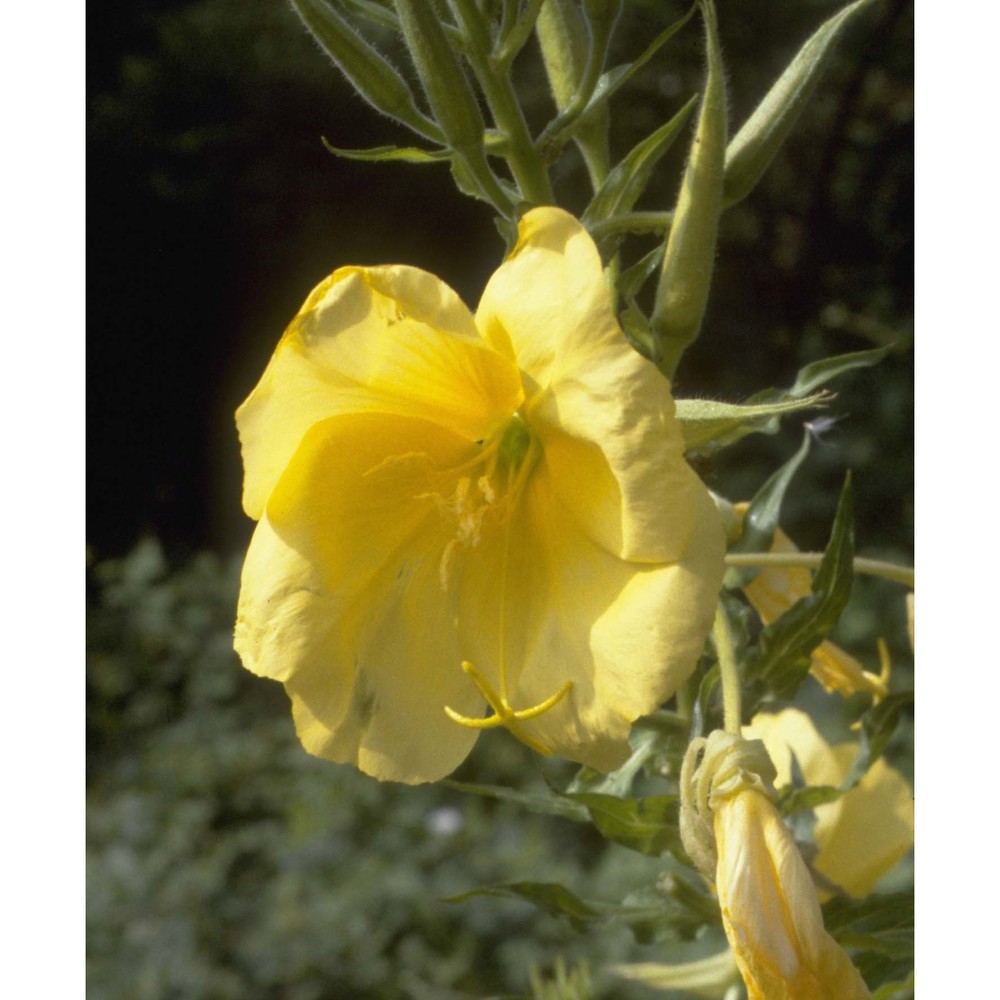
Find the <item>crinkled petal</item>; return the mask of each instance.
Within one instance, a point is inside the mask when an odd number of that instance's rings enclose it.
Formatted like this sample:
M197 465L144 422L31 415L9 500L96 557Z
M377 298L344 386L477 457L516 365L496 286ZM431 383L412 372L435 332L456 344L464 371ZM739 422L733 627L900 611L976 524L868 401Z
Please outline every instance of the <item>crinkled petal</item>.
M557 208L539 208L522 217L517 246L487 284L475 318L484 339L516 360L524 374L526 419L546 438L547 428L559 431L554 440L543 440L558 471L557 488L591 538L615 554L634 561L671 562L683 555L694 527L694 511L703 488L683 461L683 442L666 378L629 345L616 319L597 248L579 221ZM586 506L592 493L619 497L616 516L607 518L607 506ZM587 443L604 456L604 464L591 458L586 448L567 449L568 439ZM577 476L586 480L587 488L578 501Z
M857 898L868 896L878 880L895 866L912 848L914 841L914 803L912 790L904 777L880 757L855 787L838 801L817 808L816 842L820 849L814 863L817 869L835 884ZM831 749L845 777L858 749L855 744L844 744Z
M817 807L815 835L818 853L813 863L816 869L836 886L859 898L868 895L877 881L895 866L913 845L914 835L913 795L909 785L901 774L880 758L872 766L855 787L835 801ZM831 748L818 732L810 716L797 709L789 708L777 713L759 713L745 730L746 737L763 739L778 772L777 785L791 783L793 754L807 785L838 787L842 784L856 755L857 743L844 743Z
M463 647L476 665L500 687L500 659L504 659L511 705L517 710L539 704L572 680L570 696L523 727L532 737L561 755L606 771L620 764L629 752L627 740L631 721L656 709L673 694L694 669L711 622L722 575L723 534L716 509L706 493L696 512L690 547L676 564L650 566L621 560L593 541L563 502L546 459L534 473L506 538L501 530L463 560L458 609Z
M449 287L431 274L404 265L369 268L342 267L314 290L282 339L258 385L236 413L245 466L244 507L248 515L259 519L268 497L310 426L337 414L371 412L417 417L431 421L471 440L482 438L520 403L522 392L516 366L484 345L467 308Z
M760 791L743 789L724 800L716 807L714 824L718 857L716 883L725 929L748 990L749 1000L863 1000L871 995L846 953L825 930L813 882L791 835L771 802Z
M455 478L452 469L468 457L470 443L431 422L369 413L335 417L319 423L306 434L271 496L244 574L239 613L240 653L253 670L283 680L291 697L297 730L306 750L330 760L348 762L381 779L414 782L436 780L453 770L469 752L477 733L453 724L443 712L446 704L469 715L481 714L484 700L461 673L454 605L441 582L441 564L451 527L441 511L437 490Z

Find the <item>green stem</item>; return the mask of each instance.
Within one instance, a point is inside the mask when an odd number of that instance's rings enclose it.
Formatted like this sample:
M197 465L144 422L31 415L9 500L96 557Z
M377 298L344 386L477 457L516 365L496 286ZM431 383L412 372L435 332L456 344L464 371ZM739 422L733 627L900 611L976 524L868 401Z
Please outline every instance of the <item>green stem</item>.
M619 233L662 233L670 228L675 214L671 211L656 212L652 211L636 211L614 215L588 226L594 240Z
M723 697L724 717L724 727L726 731L741 737L741 680L737 663L732 632L728 617L721 602L717 605L713 629L713 634L718 658Z
M455 7L468 41L467 58L480 85L497 127L509 140L505 154L514 177L524 198L536 204L552 204L554 197L549 178L542 161L534 146L510 79L506 72L500 72L491 56L491 41L488 26L481 11L472 0L455 0Z
M725 565L732 567L753 567L766 568L779 567L816 569L823 559L823 553L798 552L796 553L728 553L725 558ZM853 562L853 568L856 573L876 576L895 581L914 588L915 573L913 568L874 559L856 557Z

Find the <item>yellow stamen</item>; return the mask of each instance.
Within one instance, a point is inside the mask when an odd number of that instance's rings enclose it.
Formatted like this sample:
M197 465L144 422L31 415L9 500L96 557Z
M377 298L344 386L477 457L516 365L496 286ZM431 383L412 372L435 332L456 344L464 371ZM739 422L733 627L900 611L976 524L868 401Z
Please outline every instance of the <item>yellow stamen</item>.
M536 705L526 709L516 710L510 705L506 698L498 693L479 670L468 661L462 661L462 669L474 682L494 712L491 716L476 718L469 717L445 705L444 709L449 718L459 724L470 728L485 729L504 726L531 748L547 756L551 756L552 750L540 741L528 734L518 723L533 719L550 710L567 696L573 685L573 681L568 681L553 695Z

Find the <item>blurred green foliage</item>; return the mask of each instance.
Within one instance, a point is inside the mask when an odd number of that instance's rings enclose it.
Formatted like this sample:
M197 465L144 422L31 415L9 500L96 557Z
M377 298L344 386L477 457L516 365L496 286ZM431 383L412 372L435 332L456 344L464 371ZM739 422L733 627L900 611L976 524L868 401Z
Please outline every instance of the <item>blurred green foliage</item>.
M204 554L171 572L159 544L147 539L124 559L98 563L88 571L88 995L95 1000L189 998L288 998L292 1000L442 1000L528 993L531 969L550 970L561 955L573 965L586 958L597 971L607 962L662 956L662 948L637 946L625 928L602 926L578 936L564 919L539 912L526 903L495 898L445 899L491 884L519 881L561 881L585 898L612 901L655 884L665 863L616 847L608 847L590 828L442 786L381 785L353 770L308 757L296 739L281 686L244 672L230 646L239 565ZM538 759L506 734L487 734L457 777L516 788L542 786ZM614 985L615 997L643 996L642 988ZM561 782L560 764L544 764ZM607 986L598 974L596 997Z

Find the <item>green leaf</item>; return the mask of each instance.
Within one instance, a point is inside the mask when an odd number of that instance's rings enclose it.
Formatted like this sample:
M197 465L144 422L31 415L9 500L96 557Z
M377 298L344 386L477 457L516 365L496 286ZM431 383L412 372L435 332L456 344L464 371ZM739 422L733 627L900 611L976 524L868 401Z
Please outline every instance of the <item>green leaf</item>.
M464 783L446 779L443 784L457 791L514 803L534 813L552 815L579 822L591 822L590 813L584 804L578 804L565 796L549 790L534 792L521 791L504 786L492 786Z
M780 416L826 405L832 399L828 393L819 393L795 400L788 393L772 401L740 404L698 399L676 399L676 415L681 427L686 450L702 453L713 452L748 434L757 433L776 433Z
M894 733L899 721L900 710L913 702L913 691L892 694L871 707L859 720L860 730L858 751L842 786L845 791L857 784L879 756Z
M750 434L758 433L773 434L779 430L781 417L787 413L826 405L834 399L830 393L814 391L834 378L850 370L874 365L883 359L891 348L879 348L835 356L805 365L798 373L792 387L784 390L767 389L753 395L744 404L730 404L699 400L677 400L678 417L682 422L686 450L703 454L712 454ZM719 419L713 421L713 406ZM734 407L730 412L724 407Z
M726 153L724 191L725 204L729 205L742 200L758 182L790 131L829 63L835 43L850 20L872 0L857 0L824 23L807 41L730 143Z
M853 574L853 516L849 474L842 490L830 539L812 584L812 593L801 599L779 618L762 630L756 649L750 655L747 665L747 681L760 680L780 699L792 697L809 671L812 652L826 637L837 621L849 598Z
M489 896L526 901L538 907L550 915L566 917L577 931L582 931L601 918L604 908L585 902L559 883L520 882L476 889L456 896L449 897L444 901L458 903L479 896Z
M789 393L793 398L802 398L832 379L850 370L872 366L882 361L892 349L892 344L884 347L840 355L824 359L808 364L801 369Z
M793 456L776 471L769 478L753 498L743 518L741 535L730 548L731 553L769 552L779 520L783 500L791 481L808 454L812 438L808 426L804 429L802 444ZM756 568L733 567L727 570L724 580L725 585L733 589L743 587L760 571Z
M640 799L624 799L611 795L584 793L566 793L567 798L586 807L595 827L607 839L649 856L658 856L667 851L683 856L678 829L678 798L673 795L652 796Z
M635 146L612 170L592 199L583 214L581 221L586 227L616 214L630 211L643 192L655 167L675 141L683 124L687 121L696 103L696 98L692 98L668 121Z
M644 256L635 264L621 272L618 278L617 285L619 294L628 300L633 300L661 263L664 250L664 246L660 244Z
M351 160L371 162L400 161L419 164L436 163L450 159L452 154L448 149L427 150L411 147L384 146L367 149L344 149L332 146L324 136L322 141L326 149L335 156Z
M908 983L911 987L914 951L914 906L912 894L904 893L874 894L860 901L842 896L835 897L823 905L824 926L842 946L851 950L853 960L866 980L871 984L881 983L893 987L893 991L881 995L881 990L874 996L905 997Z
M583 766L565 791L570 794L585 792L627 799L631 794L634 781L648 762L658 755L666 753L682 756L687 743L687 723L674 712L662 711L639 719L633 725L629 737L632 753L627 761L617 769L607 774Z

